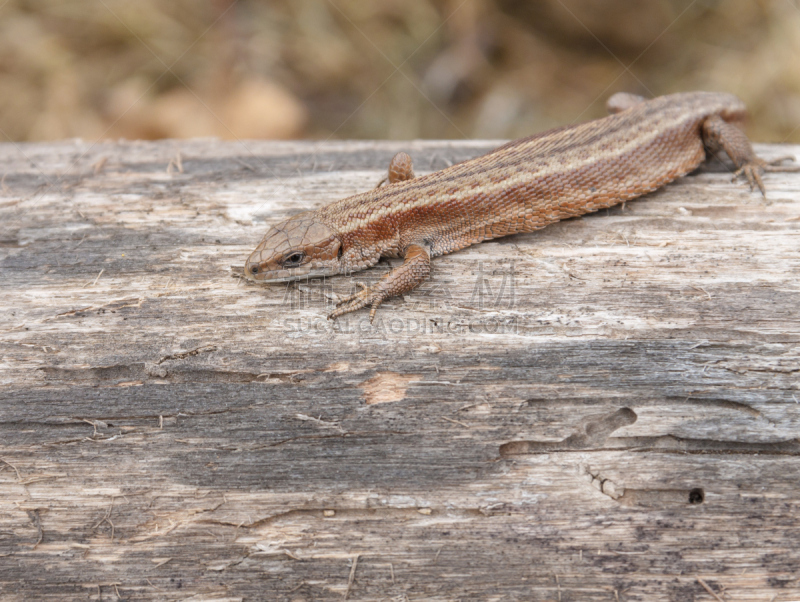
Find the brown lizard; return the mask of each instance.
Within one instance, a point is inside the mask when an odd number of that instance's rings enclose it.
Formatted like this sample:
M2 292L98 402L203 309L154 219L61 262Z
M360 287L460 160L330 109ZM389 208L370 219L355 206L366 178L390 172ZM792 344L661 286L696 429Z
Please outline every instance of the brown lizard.
M253 281L281 282L360 271L376 264L381 257L404 257L404 263L384 276L379 282L341 300L329 319L369 306L371 322L379 305L388 298L410 291L430 276L430 259L493 238L540 229L559 220L607 208L655 190L698 167L708 155L724 150L741 174L764 194L762 171L797 171L800 167L777 165L792 156L767 162L757 157L744 133L736 126L745 117L745 106L737 97L722 93L691 92L648 99L621 92L608 100L609 117L560 128L508 143L487 154L421 177L414 177L411 159L406 153L398 153L389 164L388 184L295 216L270 228L246 263L243 273Z

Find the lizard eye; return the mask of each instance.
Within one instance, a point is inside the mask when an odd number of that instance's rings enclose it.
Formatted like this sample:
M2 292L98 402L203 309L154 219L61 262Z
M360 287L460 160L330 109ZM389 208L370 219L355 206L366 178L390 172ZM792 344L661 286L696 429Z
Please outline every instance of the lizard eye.
M298 265L304 259L305 255L303 252L295 252L290 255L284 259L283 263L284 267L292 267Z

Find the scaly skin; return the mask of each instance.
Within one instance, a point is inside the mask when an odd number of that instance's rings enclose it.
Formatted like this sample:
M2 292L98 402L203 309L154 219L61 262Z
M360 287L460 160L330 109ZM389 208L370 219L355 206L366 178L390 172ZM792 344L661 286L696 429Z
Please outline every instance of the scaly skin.
M296 216L271 228L246 263L244 273L251 280L279 282L359 271L374 265L382 257L403 257L406 261L378 282L341 301L329 319L369 306L371 321L379 305L388 298L410 291L430 275L430 259L488 239L537 230L560 220L610 207L646 194L697 168L708 154L724 150L752 186L764 191L761 172L798 170L797 166L783 167L758 159L744 133L735 125L745 117L745 107L739 99L729 94L696 92L660 97L649 101L630 94L616 94L607 103L611 116L582 124L560 128L507 144L485 155L424 176L414 177L410 156L399 152L389 165L388 184Z

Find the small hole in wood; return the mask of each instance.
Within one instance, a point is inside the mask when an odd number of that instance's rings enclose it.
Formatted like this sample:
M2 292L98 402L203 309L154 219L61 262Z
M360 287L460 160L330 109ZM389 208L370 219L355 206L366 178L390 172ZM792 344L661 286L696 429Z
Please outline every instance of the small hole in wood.
M700 488L696 488L689 491L689 503L694 505L698 504L702 504L704 501L704 491Z

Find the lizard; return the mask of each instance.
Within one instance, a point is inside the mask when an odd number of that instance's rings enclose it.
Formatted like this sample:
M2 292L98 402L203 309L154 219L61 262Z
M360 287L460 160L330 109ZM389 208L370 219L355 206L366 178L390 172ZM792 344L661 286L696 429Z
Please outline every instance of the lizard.
M709 156L724 150L736 168L734 179L741 174L766 197L761 173L772 171L798 171L799 165L780 165L791 156L768 162L758 157L740 126L747 112L743 102L729 93L687 92L647 99L633 94L617 93L607 101L608 117L558 128L508 143L486 154L416 178L410 155L400 152L391 159L387 177L373 189L294 216L270 228L246 262L243 274L252 281L281 282L361 271L373 266L383 257L405 259L371 287L359 282L360 291L339 300L329 320L369 306L371 323L379 306L388 298L411 291L431 275L431 259L483 241L517 233L532 232L560 220L614 206L653 191L697 168Z

